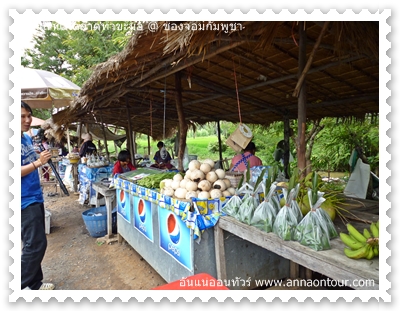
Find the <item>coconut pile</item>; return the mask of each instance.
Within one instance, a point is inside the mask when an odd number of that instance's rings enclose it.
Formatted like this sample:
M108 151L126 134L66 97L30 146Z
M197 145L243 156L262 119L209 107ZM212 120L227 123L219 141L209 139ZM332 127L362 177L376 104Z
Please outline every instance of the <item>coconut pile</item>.
M235 194L235 188L231 186L231 183L229 179L225 178L225 171L219 168L215 168L215 162L209 158L201 162L197 160L192 160L189 164L184 176L178 173L171 179L165 179L160 182L160 193L179 199L184 199L189 200L192 198L207 199L211 199L231 196Z

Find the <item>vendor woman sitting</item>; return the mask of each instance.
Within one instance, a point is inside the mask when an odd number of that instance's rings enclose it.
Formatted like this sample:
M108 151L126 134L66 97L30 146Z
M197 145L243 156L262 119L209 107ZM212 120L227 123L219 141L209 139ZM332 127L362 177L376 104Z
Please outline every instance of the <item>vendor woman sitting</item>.
M130 156L130 152L127 150L121 150L118 155L118 158L114 166L113 170L112 175L124 173L129 171L136 170L136 167L131 163Z

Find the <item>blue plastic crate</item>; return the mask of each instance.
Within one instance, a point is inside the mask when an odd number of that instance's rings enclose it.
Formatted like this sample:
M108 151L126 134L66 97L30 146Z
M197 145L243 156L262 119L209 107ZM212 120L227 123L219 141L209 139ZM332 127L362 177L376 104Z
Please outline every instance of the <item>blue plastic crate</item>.
M83 212L82 215L85 225L89 233L93 237L104 237L107 233L107 211L106 206L101 206L96 208L92 208ZM117 234L117 213L116 208L112 211L112 232Z

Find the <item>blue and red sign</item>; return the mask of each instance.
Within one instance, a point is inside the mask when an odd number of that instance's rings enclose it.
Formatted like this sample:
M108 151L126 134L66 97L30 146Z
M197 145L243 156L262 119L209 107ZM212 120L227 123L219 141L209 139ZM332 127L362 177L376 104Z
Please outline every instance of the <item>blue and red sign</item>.
M133 200L134 221L134 225L136 229L140 232L152 242L154 241L153 234L153 230L152 207L152 203L149 201L144 199L137 196L132 196Z
M164 208L158 207L160 237L160 248L169 254L190 271L193 271L193 261L192 257L193 239L191 235L191 231L181 219L181 218L170 210Z
M131 213L130 202L131 196L128 191L124 191L123 189L117 189L116 193L117 195L117 212L129 223L131 223Z

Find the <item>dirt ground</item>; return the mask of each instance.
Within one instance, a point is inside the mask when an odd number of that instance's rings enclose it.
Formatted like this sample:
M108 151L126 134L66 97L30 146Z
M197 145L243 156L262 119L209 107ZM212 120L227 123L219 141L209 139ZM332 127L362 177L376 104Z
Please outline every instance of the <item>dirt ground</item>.
M56 286L56 290L148 290L167 283L127 242L121 244L117 242L110 244L97 242L97 238L90 236L85 226L81 213L93 206L81 205L78 201L79 195L70 192L70 196L61 196L60 191L56 192L54 186L44 186L45 208L51 212L51 225L50 232L47 236L48 246L42 265L44 276L44 282L53 282Z

